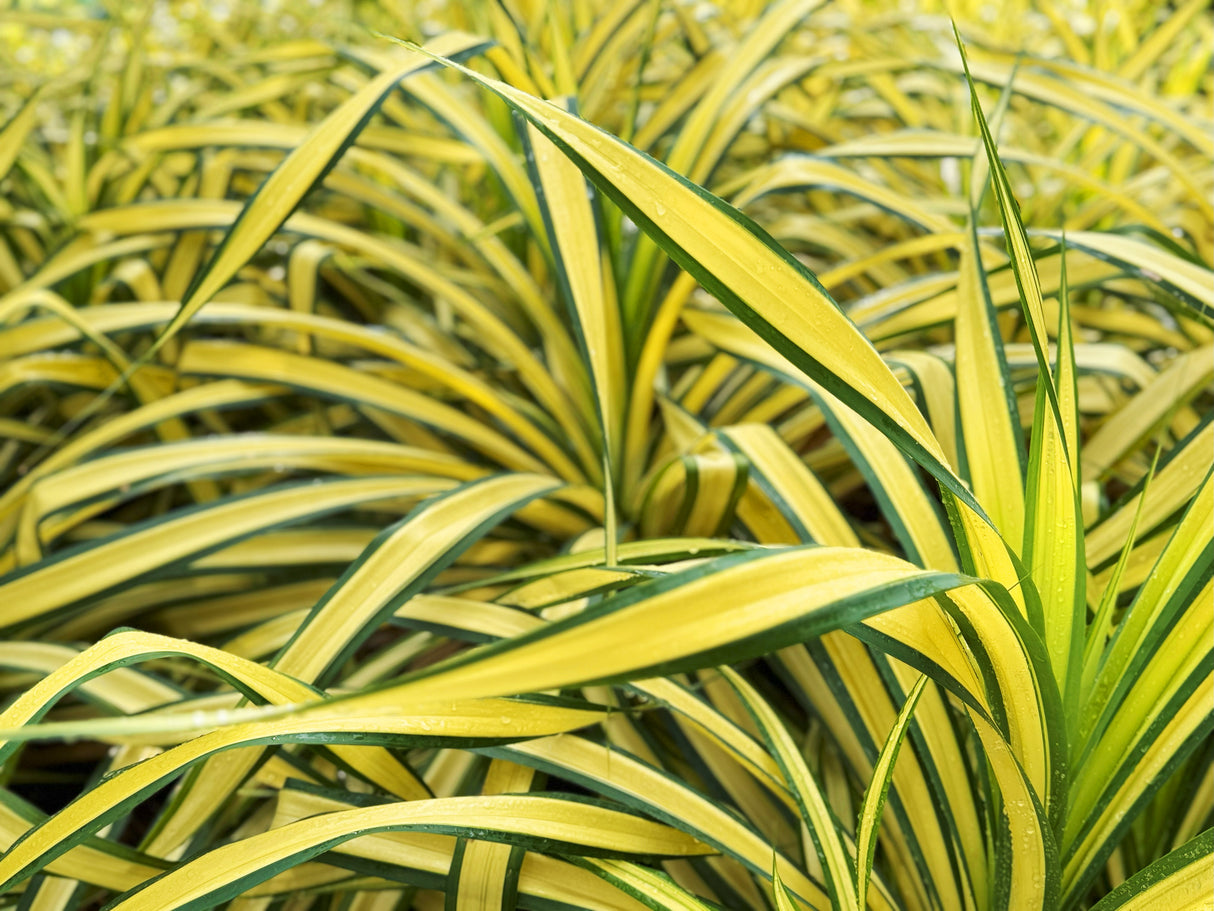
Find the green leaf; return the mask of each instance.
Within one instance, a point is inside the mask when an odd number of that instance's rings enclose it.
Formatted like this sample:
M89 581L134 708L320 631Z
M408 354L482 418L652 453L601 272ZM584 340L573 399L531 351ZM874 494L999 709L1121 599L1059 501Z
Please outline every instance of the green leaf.
M1195 838L1134 874L1093 906L1093 911L1114 911L1119 908L1128 911L1143 911L1165 908L1181 911L1196 911L1208 907L1214 890L1211 886L1209 874L1214 847L1214 829L1207 829Z
M527 847L583 853L636 853L652 855L695 855L706 849L693 839L666 826L585 801L550 797L513 796L459 797L398 803L333 812L293 823L216 848L162 876L110 906L113 911L182 911L214 906L273 876L287 865L315 856L358 836L388 831L414 831L469 835Z
M820 786L806 765L799 749L781 720L771 707L746 680L729 668L720 668L722 673L738 695L760 730L796 799L803 820L811 834L822 864L833 908L857 910L861 907L852 874L853 864Z
M856 842L856 886L857 906L864 909L867 905L867 896L877 841L877 831L892 778L893 769L903 742L908 731L921 695L928 682L928 677L920 677L909 692L893 726L890 731L876 763L872 778L866 789L859 817Z
M151 348L141 356L140 363L146 363L215 295L282 225L307 194L334 165L386 98L402 80L425 69L416 60L372 80L313 129L304 142L294 148L247 203L205 268L197 274L184 294L179 311L157 337ZM459 55L472 53L484 43L466 35L448 34L436 39L432 48L439 53Z

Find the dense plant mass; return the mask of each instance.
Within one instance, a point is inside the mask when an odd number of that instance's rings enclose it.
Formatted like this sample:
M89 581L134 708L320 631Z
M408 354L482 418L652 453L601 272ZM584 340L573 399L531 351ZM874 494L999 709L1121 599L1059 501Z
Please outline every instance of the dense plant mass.
M384 2L379 4L15 4L0 24L0 473L0 907L32 910L209 908L356 911L399 909L1194 909L1211 907L1214 497L1214 130L1210 118L1214 18L1205 2L953 6L951 11L848 0Z

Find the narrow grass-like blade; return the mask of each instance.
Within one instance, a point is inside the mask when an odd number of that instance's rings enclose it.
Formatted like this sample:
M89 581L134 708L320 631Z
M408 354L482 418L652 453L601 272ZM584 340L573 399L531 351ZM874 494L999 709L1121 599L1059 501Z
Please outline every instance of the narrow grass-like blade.
M846 911L857 911L860 907L852 874L853 864L821 788L808 768L799 748L777 714L755 689L733 670L724 666L720 671L736 692L760 730L796 799L803 821L809 829L821 861L833 907Z
M273 664L281 673L312 682L331 677L339 661L350 654L401 604L501 519L532 500L561 486L548 477L503 475L456 490L451 496L428 502L400 522L381 533L310 612L275 659ZM257 760L256 752L223 755L210 763L209 774L197 776L174 806L172 816L159 828L153 845L176 845L194 831L237 786Z
M958 306L955 327L957 399L966 471L975 493L1006 540L1017 545L1023 538L1025 516L1024 483L1024 441L1013 389L994 308L991 299L972 212L966 242L959 257Z
M382 74L370 82L312 130L307 139L293 150L247 203L207 265L194 279L184 294L180 310L159 334L151 349L141 359L147 361L218 292L279 228L313 187L337 161L385 99L402 80L424 68L415 60L404 66ZM435 49L447 54L466 54L481 45L479 39L450 33L435 40Z
M935 504L916 476L913 467L889 439L815 381L807 377L753 334L739 329L736 323L726 315L690 310L683 315L684 322L694 331L722 349L758 364L805 387L818 398L833 428L856 464L864 473L874 494L909 556L922 565L943 570L957 569L957 561Z
M0 589L0 596L13 606L4 618L5 628L40 617L126 583L152 571L268 529L356 507L376 500L430 494L449 487L452 482L433 479L370 477L284 485L183 510L135 524L119 534L55 553L39 562L8 575Z
M595 874L654 911L714 911L714 906L707 904L674 882L670 877L651 868L625 860L603 858L581 857L570 861Z
M615 565L617 544L616 515L616 485L621 464L624 408L627 386L624 345L619 309L610 263L606 261L590 190L583 175L535 127L527 126L526 138L531 147L537 193L554 263L554 271L568 305L575 334L587 364L594 393L604 471L604 488L608 503L604 525L608 565Z
M894 766L923 691L928 682L928 677L920 677L910 691L886 739L874 769L873 775L866 789L858 823L856 842L856 895L859 909L867 907L867 897L876 846L877 830L892 779Z
M702 183L716 163L713 156L704 154L713 131L722 121L722 111L735 96L744 98L748 106L763 98L763 92L738 92L749 73L771 54L777 45L796 24L821 4L821 0L782 0L770 5L752 26L748 34L734 49L687 117L665 163L671 173L684 174L694 183ZM629 269L629 279L623 290L624 314L629 325L640 327L646 325L650 316L647 310L657 277L655 270L664 259L660 257L662 245L659 238L647 236L639 241Z
M563 736L534 740L488 751L492 755L503 755L541 770L559 774L564 778L619 802L630 808L683 829L699 840L745 865L751 872L764 878L770 875L773 848L752 826L684 782L666 772L621 751L574 735ZM783 855L777 855L776 860L783 877L795 894L816 906L827 907L829 899L824 890Z
M784 884L779 872L779 868L773 857L771 892L777 911L801 911L800 906Z

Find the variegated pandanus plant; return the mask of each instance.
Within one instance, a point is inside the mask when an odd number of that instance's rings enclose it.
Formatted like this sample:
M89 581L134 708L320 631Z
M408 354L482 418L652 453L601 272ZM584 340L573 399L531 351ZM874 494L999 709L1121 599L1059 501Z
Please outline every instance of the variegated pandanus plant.
M502 2L300 6L275 36L276 8L159 3L147 10L6 12L0 92L0 436L0 906L33 911L631 909L1050 911L1210 908L1213 898L1214 270L1211 11L1195 0L1157 21L1152 6L1046 15L960 4L948 15L857 0L708 3L506 0Z

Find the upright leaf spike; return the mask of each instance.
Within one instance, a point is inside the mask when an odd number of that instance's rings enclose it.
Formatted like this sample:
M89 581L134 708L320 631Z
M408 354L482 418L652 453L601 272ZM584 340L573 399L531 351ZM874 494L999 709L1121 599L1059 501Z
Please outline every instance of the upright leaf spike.
M954 325L954 367L957 379L957 409L962 432L958 448L964 455L967 475L976 495L984 503L1001 534L1017 549L1023 538L1024 520L1025 443L1012 379L999 330L998 314L991 298L976 227L977 209L972 207L967 222L966 241L960 252L958 286L959 297Z
M1082 596L1085 568L1081 563L1081 515L1078 487L1073 476L1052 365L1041 285L1019 210L980 103L960 34L954 21L953 28L971 98L971 105L986 151L1021 304L1038 364L1037 402L1027 476L1024 540L1021 553L1031 572L1031 581L1041 597L1044 624L1042 629L1057 682L1072 720L1076 717L1085 605Z
M1107 581L1094 617L1087 631L1084 651L1081 684L1081 703L1086 705L1103 659L1108 639L1114 630L1113 613L1120 591L1121 580L1137 541L1138 528L1147 498L1146 494L1155 478L1161 447L1157 447L1143 481L1130 527L1116 564Z
M865 793L858 821L856 843L856 891L858 908L865 908L877 841L877 833L898 754L904 741L916 708L929 678L921 676L912 687L888 735L874 768L873 774Z
M971 106L988 158L991 182L996 194L1023 310L1040 369L1050 380L1047 391L1050 404L1056 419L1061 424L1048 352L1048 337L1041 286L1017 202L1013 194L982 108L970 70L962 39L954 21L953 29L970 93Z
M1080 450L1079 410L1077 380L1077 374L1071 318L1070 293L1067 271L1067 239L1065 229L1060 237L1060 282L1058 294L1059 313L1058 328L1056 335L1056 363L1054 379L1059 406L1063 436L1072 476L1077 492L1081 489L1082 481Z

